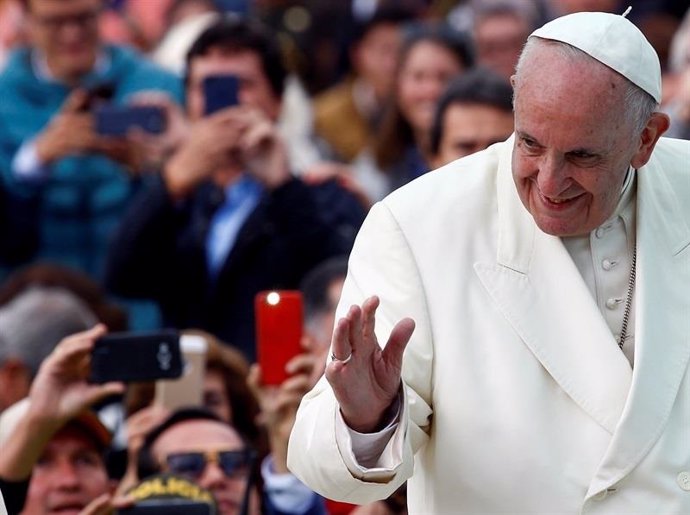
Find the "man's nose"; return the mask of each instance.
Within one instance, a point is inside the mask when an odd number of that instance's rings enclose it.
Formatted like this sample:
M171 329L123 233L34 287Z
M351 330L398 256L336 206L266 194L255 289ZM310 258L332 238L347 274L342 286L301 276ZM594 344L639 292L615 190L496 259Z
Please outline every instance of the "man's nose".
M567 189L570 183L570 178L565 161L561 156L550 154L545 154L539 161L537 179L540 192L544 195L550 197L557 197Z
M73 489L78 488L80 484L80 480L78 472L74 464L66 460L58 462L53 470L52 476L53 476L56 487L64 489Z
M200 479L199 484L202 488L211 489L217 486L224 481L229 480L217 462L208 462Z

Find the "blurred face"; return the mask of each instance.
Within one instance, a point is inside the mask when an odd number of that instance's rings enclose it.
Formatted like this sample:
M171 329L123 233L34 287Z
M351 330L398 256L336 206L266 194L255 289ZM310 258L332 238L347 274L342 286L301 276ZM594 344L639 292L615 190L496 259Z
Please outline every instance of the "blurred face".
M208 369L205 374L203 392L204 406L216 414L220 418L228 423L232 423L232 409L230 401L227 394L225 382L221 373L218 370Z
M508 138L513 131L513 112L505 111L495 107L483 104L474 104L456 103L449 105L443 116L442 138L440 142L438 155L435 161L435 166L440 166L459 158L482 150L495 143L503 141Z
M508 79L514 72L521 51L529 34L529 28L526 22L519 17L509 14L498 14L481 19L475 26L475 40L479 64L493 70Z
M229 474L215 458L220 451L239 451L244 449L244 444L237 433L230 426L211 420L190 420L176 424L164 432L154 443L152 450L154 458L160 465L163 472L172 472L186 476L198 485L212 492L218 504L220 515L239 515L249 475L249 467L239 464ZM202 454L204 463L197 474L189 471L188 475L181 470L192 470L188 467L176 469L174 464L177 460L178 465L189 458L183 455L192 453ZM206 460L206 456L213 458Z
M310 320L308 320L305 328L310 338L310 342L314 344L308 350L319 355L330 348L331 341L335 323L335 313L341 294L344 282L344 278L334 279L329 285L327 293L329 306L324 312L317 314Z
M229 53L219 49L211 49L207 55L197 57L192 60L189 71L189 80L187 92L187 104L188 114L191 120L198 120L203 116L205 103L203 88L203 82L205 78L214 75L236 75L239 79L239 86L238 97L240 104L249 106L259 109L272 120L277 120L280 109L280 100L273 91L262 67L260 57L253 51L241 51Z
M430 129L437 101L451 78L462 71L463 67L453 52L440 44L430 41L423 40L415 44L409 51L402 64L398 80L398 97L399 107L403 115L416 133L427 133Z
M398 56L401 44L401 36L399 27L394 24L381 24L371 29L359 44L355 51L354 60L357 73L373 87L378 98L382 100L392 92Z
M33 470L23 515L78 515L86 505L100 495L111 491L111 487L102 457L93 442L80 429L69 426L56 434L49 443Z
M102 0L29 0L28 22L31 44L45 55L50 71L59 79L69 83L74 82L91 71L95 63L100 43L98 28L98 18L102 5Z
M622 114L623 79L598 63L572 63L558 55L551 46L541 44L536 46L521 75L516 81L515 120L516 137L512 162L513 176L520 198L542 231L557 236L570 236L587 234L608 219L613 213L619 200L624 179L629 165L640 166L647 161L638 156L640 139L633 137L632 130Z

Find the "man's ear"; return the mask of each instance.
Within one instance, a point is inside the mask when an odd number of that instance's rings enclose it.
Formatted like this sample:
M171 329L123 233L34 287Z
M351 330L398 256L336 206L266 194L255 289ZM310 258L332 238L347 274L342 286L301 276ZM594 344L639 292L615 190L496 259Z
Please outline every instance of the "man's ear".
M639 139L639 148L633 156L631 160L631 165L636 169L638 169L646 164L649 160L657 142L663 133L667 131L670 125L670 119L666 114L658 112L653 113L642 132Z

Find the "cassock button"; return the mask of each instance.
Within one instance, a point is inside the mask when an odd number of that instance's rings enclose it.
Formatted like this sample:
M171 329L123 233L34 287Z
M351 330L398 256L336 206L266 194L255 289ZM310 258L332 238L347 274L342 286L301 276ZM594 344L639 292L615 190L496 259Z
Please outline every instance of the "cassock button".
M595 234L596 238L601 239L603 238L608 231L612 228L612 224L607 224L599 227L595 230Z
M610 298L605 303L606 307L610 310L614 310L622 301L622 299L614 298Z
M617 263L613 261L606 259L605 258L602 262L602 266L603 270L608 271L610 271Z
M690 472L684 471L678 474L677 478L677 482L680 488L686 491L690 491Z

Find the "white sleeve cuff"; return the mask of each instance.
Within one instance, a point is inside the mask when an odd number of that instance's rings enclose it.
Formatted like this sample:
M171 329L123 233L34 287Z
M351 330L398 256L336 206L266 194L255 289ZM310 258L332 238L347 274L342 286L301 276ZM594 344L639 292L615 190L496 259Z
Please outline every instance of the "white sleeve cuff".
M396 401L395 415L387 426L379 432L366 434L355 431L348 427L339 410L337 410L336 421L336 441L347 467L354 476L365 481L380 482L387 482L391 480L402 463L404 431L400 430L401 414L401 407L404 402L399 394Z
M314 498L317 494L306 486L296 477L290 473L280 474L274 472L272 455L268 455L263 461L261 465L261 472L264 482L264 489L274 507L279 511L291 513L299 513L306 512L314 502Z
M46 179L51 174L51 166L41 162L38 156L35 141L34 139L23 144L15 155L12 164L12 171L16 180L27 182L39 182Z

